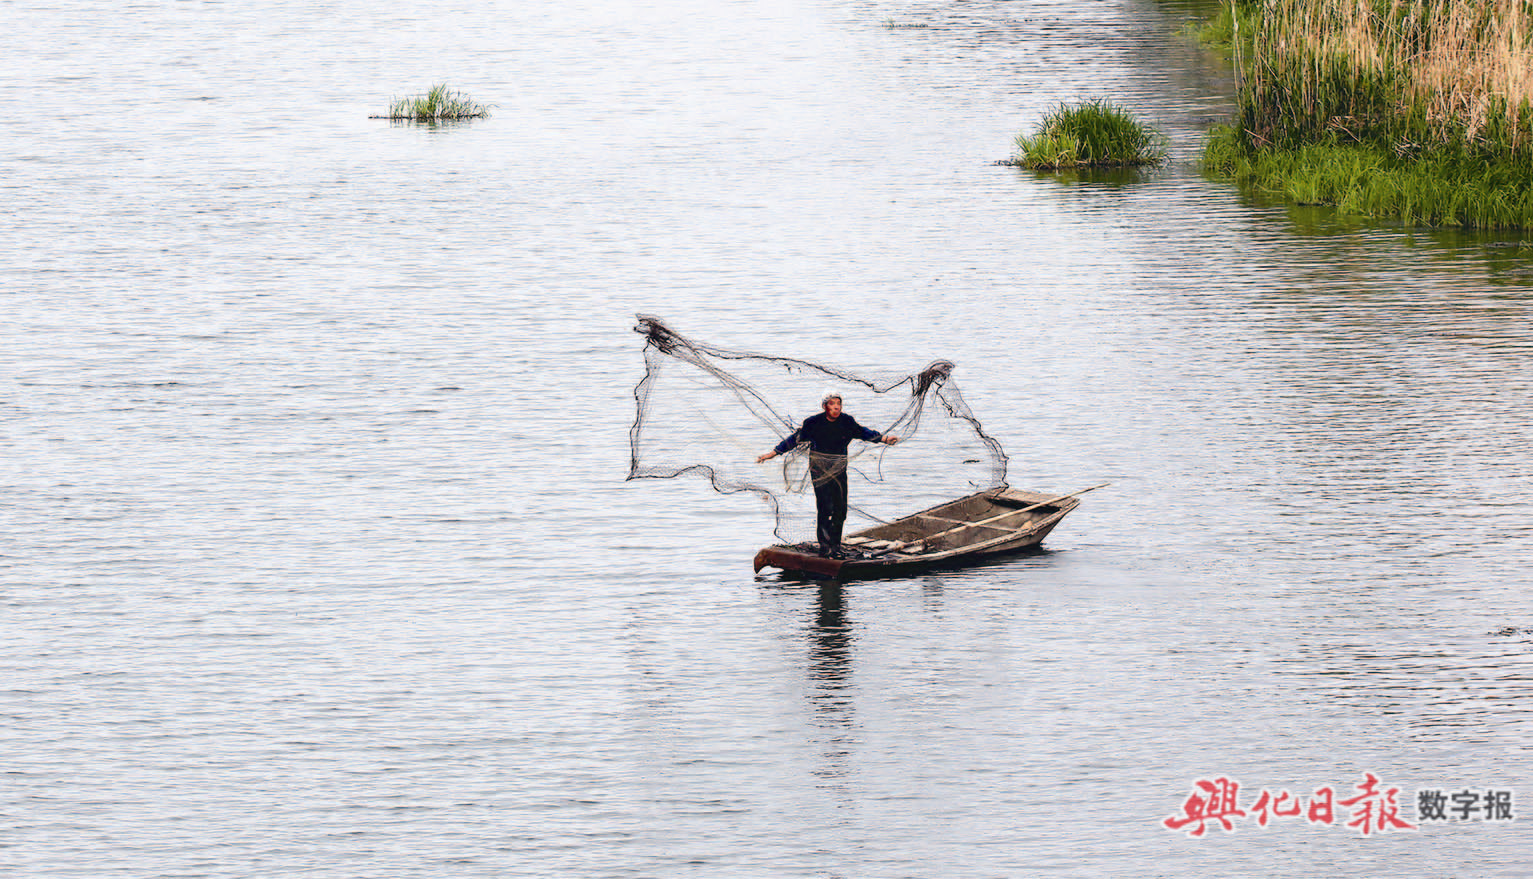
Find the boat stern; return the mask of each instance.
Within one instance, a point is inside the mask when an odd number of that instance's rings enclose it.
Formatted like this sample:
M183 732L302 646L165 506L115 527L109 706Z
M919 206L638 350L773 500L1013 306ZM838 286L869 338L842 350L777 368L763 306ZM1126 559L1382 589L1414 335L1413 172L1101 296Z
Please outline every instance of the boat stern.
M763 568L771 567L790 572L800 572L822 577L833 578L839 573L845 561L824 557L814 552L806 551L794 547L777 545L766 547L758 551L754 559L754 570L759 573Z

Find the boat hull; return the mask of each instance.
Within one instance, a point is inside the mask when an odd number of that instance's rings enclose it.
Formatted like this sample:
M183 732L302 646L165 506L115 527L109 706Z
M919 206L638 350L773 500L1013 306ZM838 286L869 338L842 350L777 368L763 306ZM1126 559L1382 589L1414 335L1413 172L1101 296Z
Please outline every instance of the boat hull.
M844 539L845 560L819 556L815 544L777 545L762 548L754 558L755 571L773 567L790 574L840 580L906 576L933 568L960 566L1036 548L1067 513L1080 503L1073 497L1057 497L1002 487L951 501L889 523L854 533Z

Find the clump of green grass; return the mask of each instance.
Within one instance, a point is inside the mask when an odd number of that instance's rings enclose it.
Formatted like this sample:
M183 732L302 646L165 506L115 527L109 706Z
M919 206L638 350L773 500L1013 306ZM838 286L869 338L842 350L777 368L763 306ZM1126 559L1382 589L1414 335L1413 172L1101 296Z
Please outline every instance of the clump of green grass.
M1254 23L1260 16L1259 2L1253 6L1254 0L1226 0L1220 6L1219 11L1210 18L1190 23L1181 29L1181 33L1206 48L1233 57L1250 56L1254 31Z
M1128 167L1160 164L1167 154L1167 140L1162 133L1137 121L1125 111L1104 100L1095 100L1076 105L1062 105L1042 121L1033 135L1019 134L1016 139L1018 155L1007 163L1040 170L1099 167Z
M424 94L394 99L385 118L421 122L440 122L485 117L489 115L490 106L473 102L460 92L450 90L445 83L436 85Z
M1533 169L1512 161L1489 161L1469 148L1440 147L1423 152L1402 153L1337 138L1285 148L1269 146L1251 149L1234 127L1214 129L1203 158L1208 167L1246 187L1282 197L1299 205L1333 205L1339 213L1424 226L1458 226L1477 229L1533 229Z

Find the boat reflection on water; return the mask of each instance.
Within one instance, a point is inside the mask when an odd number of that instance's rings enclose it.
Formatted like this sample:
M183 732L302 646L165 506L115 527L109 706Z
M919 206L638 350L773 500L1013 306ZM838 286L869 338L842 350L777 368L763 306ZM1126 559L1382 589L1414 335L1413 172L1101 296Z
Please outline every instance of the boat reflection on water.
M806 675L811 724L825 733L821 743L820 764L813 772L823 788L839 793L848 793L847 785L848 768L854 745L854 687L851 680L854 633L846 612L846 604L842 584L828 581L819 583L817 597L812 609L813 616L807 628L809 647Z
M808 674L811 685L811 697L818 707L817 713L834 716L850 711L851 699L849 679L852 662L850 651L853 638L846 615L842 584L831 581L819 583L817 600L814 606L815 618L809 629L810 655Z

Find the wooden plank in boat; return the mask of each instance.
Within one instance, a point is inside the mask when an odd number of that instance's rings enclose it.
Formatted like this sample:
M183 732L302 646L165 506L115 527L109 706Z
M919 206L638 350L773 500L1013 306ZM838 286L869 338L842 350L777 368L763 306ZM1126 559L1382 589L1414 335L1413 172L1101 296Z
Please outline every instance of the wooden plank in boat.
M982 527L997 530L1012 530L1002 526L986 524L986 521L976 522L966 521L931 515L922 513L923 514L915 514L909 518L920 518L962 527Z

